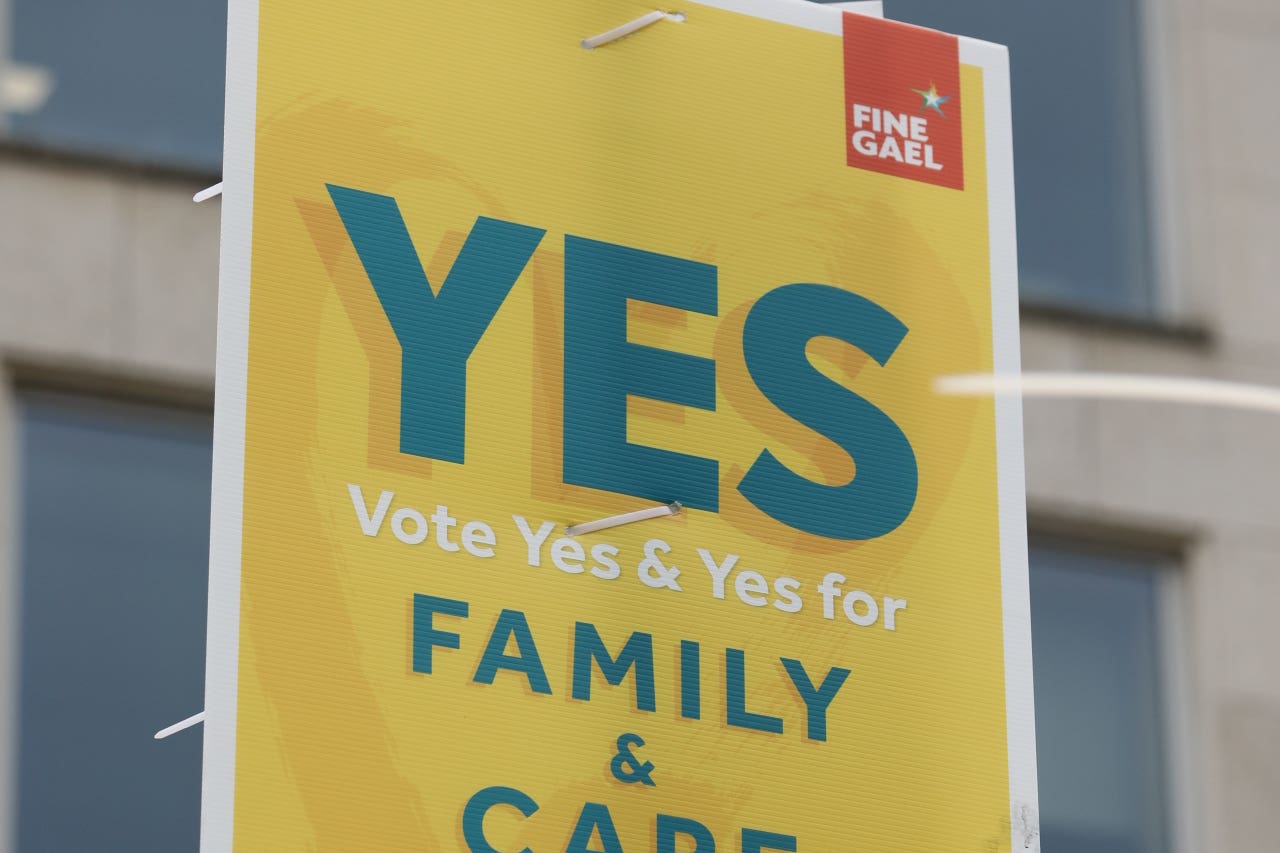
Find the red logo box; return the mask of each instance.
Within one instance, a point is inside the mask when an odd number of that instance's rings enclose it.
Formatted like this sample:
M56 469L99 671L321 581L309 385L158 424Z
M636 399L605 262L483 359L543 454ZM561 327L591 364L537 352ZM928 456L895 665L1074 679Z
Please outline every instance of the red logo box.
M962 120L957 37L933 30L852 13L844 13L845 101L847 162L850 166L956 189L964 189Z

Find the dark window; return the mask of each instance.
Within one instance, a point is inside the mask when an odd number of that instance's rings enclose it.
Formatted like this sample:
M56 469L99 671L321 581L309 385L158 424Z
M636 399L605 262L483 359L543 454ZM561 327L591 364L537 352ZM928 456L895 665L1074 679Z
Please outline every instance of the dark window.
M18 845L24 853L91 851L158 853L198 849L202 734L198 728L157 743L153 732L203 709L203 687L211 449L211 418L141 406L108 404L66 396L24 395L20 403L22 477Z
M1041 547L1031 553L1031 594L1041 826L1044 853L1165 853L1168 849L1167 771L1164 757L1165 725L1160 616L1161 585L1167 581L1163 564L1150 558Z
M12 61L47 74L52 86L47 98L24 104L8 114L9 133L17 139L61 149L93 153L126 160L220 171L221 162L227 2L220 0L10 0Z

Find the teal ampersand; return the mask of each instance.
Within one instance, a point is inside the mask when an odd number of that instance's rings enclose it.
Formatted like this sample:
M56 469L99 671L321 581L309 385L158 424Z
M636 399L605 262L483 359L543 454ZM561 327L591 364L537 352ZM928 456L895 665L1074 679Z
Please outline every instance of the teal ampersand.
M611 771L618 780L627 784L641 783L648 786L657 786L651 777L654 767L653 763L648 761L640 762L632 752L632 747L643 747L646 743L641 737L633 733L624 733L616 741L618 751L611 763Z

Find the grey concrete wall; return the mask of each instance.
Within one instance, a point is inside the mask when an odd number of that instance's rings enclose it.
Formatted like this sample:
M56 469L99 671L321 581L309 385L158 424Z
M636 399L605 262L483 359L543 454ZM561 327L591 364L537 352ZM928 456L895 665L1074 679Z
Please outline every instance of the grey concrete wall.
M1137 402L1029 399L1025 406L1029 502L1035 526L1076 535L1144 544L1180 554L1179 630L1173 641L1183 687L1174 753L1187 823L1182 832L1185 850L1276 850L1273 810L1280 801L1280 534L1280 509L1272 483L1280 471L1280 415ZM1270 81L1280 79L1280 6L1249 0L1213 0L1208 4L1175 3L1166 8L1153 30L1157 96L1167 99L1156 123L1163 278L1175 324L1194 333L1108 324L1029 311L1023 329L1024 369L1135 372L1225 379L1280 387L1280 159L1274 153L1280 113L1267 94ZM0 441L6 449L12 436L9 397L14 380L207 403L212 400L219 202L194 205L189 198L201 182L0 151ZM0 615L12 604L14 460L7 448L0 469ZM11 767L11 713L0 705L0 767ZM0 839L8 837L12 795L0 773ZM0 695L10 695L11 667L0 657Z
M191 193L202 186L181 178L163 178L30 156L0 156L0 305L0 355L23 368L138 379L211 391L215 340L219 202L192 204Z

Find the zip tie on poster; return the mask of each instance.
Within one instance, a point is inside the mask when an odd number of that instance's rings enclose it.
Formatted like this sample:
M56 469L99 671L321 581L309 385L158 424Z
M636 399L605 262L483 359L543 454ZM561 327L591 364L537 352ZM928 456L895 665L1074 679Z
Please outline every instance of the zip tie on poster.
M203 202L207 200L221 195L223 190L223 183L221 181L211 186L198 192L193 195L193 201L197 203Z
M660 21L667 20L682 22L686 20L685 14L681 12L668 12L656 10L634 20L616 27L598 35L582 39L581 46L585 49L594 49L624 37Z
M154 739L160 740L204 722L205 718L205 710L167 727L155 733Z
M575 537L627 524L653 519L678 515L683 509L679 502L672 503L626 513L566 527L565 532L568 537Z

